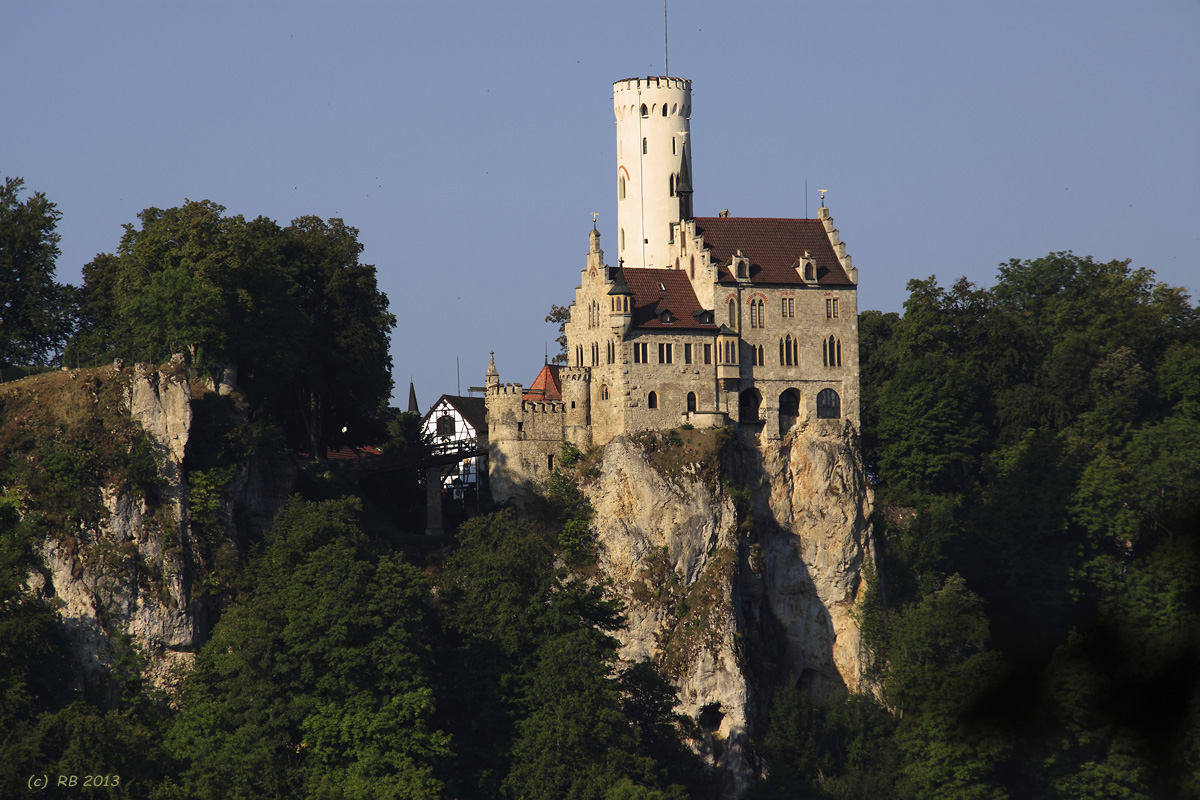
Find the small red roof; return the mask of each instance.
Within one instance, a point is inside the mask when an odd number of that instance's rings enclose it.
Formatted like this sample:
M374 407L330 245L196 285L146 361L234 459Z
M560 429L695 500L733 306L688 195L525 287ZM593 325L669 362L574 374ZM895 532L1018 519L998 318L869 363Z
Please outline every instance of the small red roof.
M695 219L697 234L704 236L704 246L710 250L712 261L720 265L719 280L721 284L735 284L737 280L727 267L738 249L751 263L749 276L751 284L785 284L804 285L795 268L806 250L816 262L818 286L853 286L830 242L822 221L818 219L793 219L712 217Z
M530 386L523 395L522 399L528 401L562 401L561 383L559 377L560 365L546 364Z

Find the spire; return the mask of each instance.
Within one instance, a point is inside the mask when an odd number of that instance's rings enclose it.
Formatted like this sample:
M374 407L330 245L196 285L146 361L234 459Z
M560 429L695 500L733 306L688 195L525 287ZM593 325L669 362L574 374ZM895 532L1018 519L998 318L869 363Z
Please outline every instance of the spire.
M589 248L587 256L587 260L588 268L602 269L605 266L604 261L604 253L599 244L600 239L600 235L595 226L595 214L593 221L594 228L589 232Z
M414 384L410 377L410 383L408 403L408 412L420 414Z
M489 367L486 373L485 384L489 391L494 387L499 387L499 378L494 359L494 351L490 351Z
M693 218L692 205L692 187L686 146L684 145L681 160L681 164L677 183L676 192L680 199L680 220Z

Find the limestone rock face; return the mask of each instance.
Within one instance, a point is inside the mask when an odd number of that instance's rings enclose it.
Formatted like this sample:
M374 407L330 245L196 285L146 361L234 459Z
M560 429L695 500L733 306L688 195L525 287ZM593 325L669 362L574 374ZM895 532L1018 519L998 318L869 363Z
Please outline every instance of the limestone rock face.
M39 549L41 568L30 573L29 589L59 600L59 616L64 622L85 677L98 674L112 659L115 636L125 636L149 658L147 676L157 685L169 684L174 666L191 661L206 627L206 608L192 585L195 576L210 566L203 563L201 549L189 529L183 461L193 422L192 393L186 370L179 360L159 369L143 363L123 372L115 363L111 380L126 381L123 400L129 415L141 425L157 455L159 483L155 493L159 501L149 508L141 495L127 489L102 486L100 499L107 513L94 529L84 529L44 540ZM234 500L220 511L231 541L219 546L227 555L236 552L233 504L237 505L249 522L265 525L283 500L267 489L254 461L241 466L228 490Z
M627 607L628 628L621 633L623 660L651 659L680 688L681 712L693 718L708 735L697 747L720 774L722 798L735 798L747 791L760 767L749 747L750 736L763 730L772 686L801 684L818 696L859 686L859 633L852 612L862 584L861 567L867 554L870 502L854 431L828 420L796 427L781 440L760 442L754 434L742 434L723 448L720 465L684 462L668 472L652 466L644 453L645 438L617 437L605 447L597 478L583 486L596 512L593 524L598 539L599 566Z

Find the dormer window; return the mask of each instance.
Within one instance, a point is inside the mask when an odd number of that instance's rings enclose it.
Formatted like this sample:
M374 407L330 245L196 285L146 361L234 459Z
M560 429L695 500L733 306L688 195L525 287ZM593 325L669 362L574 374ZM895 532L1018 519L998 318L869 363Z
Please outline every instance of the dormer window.
M668 323L672 323L675 319L669 310L664 310L659 317L661 322L665 324Z
M815 261L809 252L805 251L803 255L797 261L795 268L804 282L809 283L817 282Z
M731 268L738 280L744 281L749 280L750 262L743 254L740 248L733 258Z

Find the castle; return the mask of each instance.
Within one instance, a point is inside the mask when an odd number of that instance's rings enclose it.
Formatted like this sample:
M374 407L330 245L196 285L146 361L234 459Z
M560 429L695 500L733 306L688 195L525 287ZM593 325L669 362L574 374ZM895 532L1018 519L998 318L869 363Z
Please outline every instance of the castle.
M858 426L859 405L856 271L823 202L816 220L693 216L690 141L691 81L668 76L620 80L612 88L617 134L618 264L608 266L594 225L587 258L565 328L568 366L545 366L527 391L520 383L501 384L493 356L485 379L491 489L497 499L509 498L523 482L545 479L565 439L581 449L604 444L620 434L689 424L695 427L734 425L779 439L799 421Z

